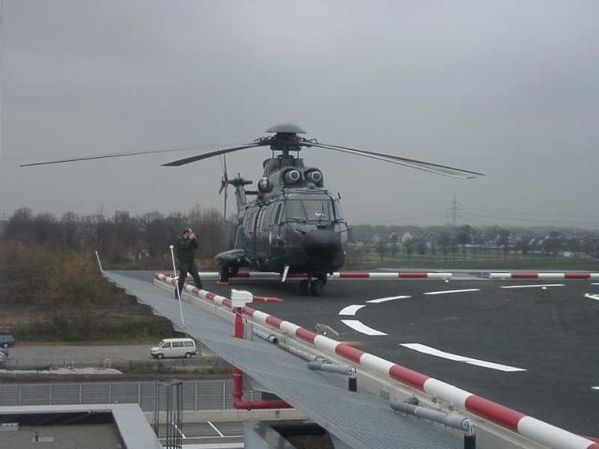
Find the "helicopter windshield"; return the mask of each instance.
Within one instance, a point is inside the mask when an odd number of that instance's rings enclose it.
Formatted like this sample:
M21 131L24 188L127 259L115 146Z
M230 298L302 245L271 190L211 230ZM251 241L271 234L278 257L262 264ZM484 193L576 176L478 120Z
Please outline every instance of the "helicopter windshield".
M296 220L308 222L324 222L322 221L330 222L332 217L331 204L330 200L289 200L287 203L286 214L288 220Z

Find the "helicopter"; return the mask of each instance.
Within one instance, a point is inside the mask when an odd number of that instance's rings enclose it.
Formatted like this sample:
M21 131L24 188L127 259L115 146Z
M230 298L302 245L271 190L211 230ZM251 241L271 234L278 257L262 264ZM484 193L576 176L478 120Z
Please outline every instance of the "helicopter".
M267 136L260 137L249 143L217 150L161 164L168 167L177 167L207 159L243 150L265 147L271 148L271 157L263 161L263 173L257 182L257 190L246 190L251 181L238 176L232 179L228 178L225 159L224 172L219 193L230 185L234 187L237 206L237 230L233 248L215 255L220 267L220 282L225 283L243 267L270 272L278 272L284 281L288 273L305 273L299 285L300 293L305 295L322 296L328 275L342 267L345 261L348 226L340 205L340 195L334 195L324 187L324 175L319 168L305 165L299 151L308 148L318 148L365 157L445 176L467 179L485 175L478 172L382 153L343 146L321 143L314 138L310 139L300 136L306 132L296 124L282 123L266 129ZM179 150L155 150L123 153L22 164L21 167L54 164L68 162L174 151Z

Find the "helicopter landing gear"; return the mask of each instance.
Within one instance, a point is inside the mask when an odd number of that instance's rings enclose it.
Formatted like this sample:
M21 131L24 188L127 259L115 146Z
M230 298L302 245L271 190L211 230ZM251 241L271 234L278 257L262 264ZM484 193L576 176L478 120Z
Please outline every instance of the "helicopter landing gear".
M221 284L227 284L229 280L229 277L233 277L237 275L239 270L239 267L235 265L236 266L228 266L224 265L226 266L222 266L220 270L218 283Z
M326 275L324 280L320 276L317 278L310 278L302 280L299 285L299 291L301 295L306 296L311 295L317 297L322 296L324 291L324 287L326 282Z
M299 291L300 295L305 296L307 296L309 294L310 290L310 281L309 279L305 279L299 282Z
M315 279L317 280L313 280L310 284L310 291L313 296L317 297L322 296L324 289L324 283L319 279Z

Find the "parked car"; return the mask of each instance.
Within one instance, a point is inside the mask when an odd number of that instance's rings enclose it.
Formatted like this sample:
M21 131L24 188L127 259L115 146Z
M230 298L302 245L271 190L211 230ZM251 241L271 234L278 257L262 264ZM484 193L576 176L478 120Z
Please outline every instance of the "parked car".
M4 328L0 328L0 347L4 348L8 348L9 347L14 346L15 342L14 338L11 333L9 329Z
M150 349L150 355L154 358L160 359L165 358L189 358L196 355L196 345L194 340L190 338L172 338L163 340L158 344Z

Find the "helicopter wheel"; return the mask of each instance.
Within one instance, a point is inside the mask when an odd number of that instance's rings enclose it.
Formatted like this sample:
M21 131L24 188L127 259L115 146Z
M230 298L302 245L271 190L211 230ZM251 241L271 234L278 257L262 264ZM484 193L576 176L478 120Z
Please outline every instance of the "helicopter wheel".
M323 285L326 285L328 279L326 274L322 275L317 276L317 279L323 283Z
M304 296L306 296L310 294L311 284L310 280L308 279L303 279L299 284L299 293Z
M319 279L315 279L317 280L313 280L310 284L310 291L313 296L317 297L322 296L324 289L324 282Z

